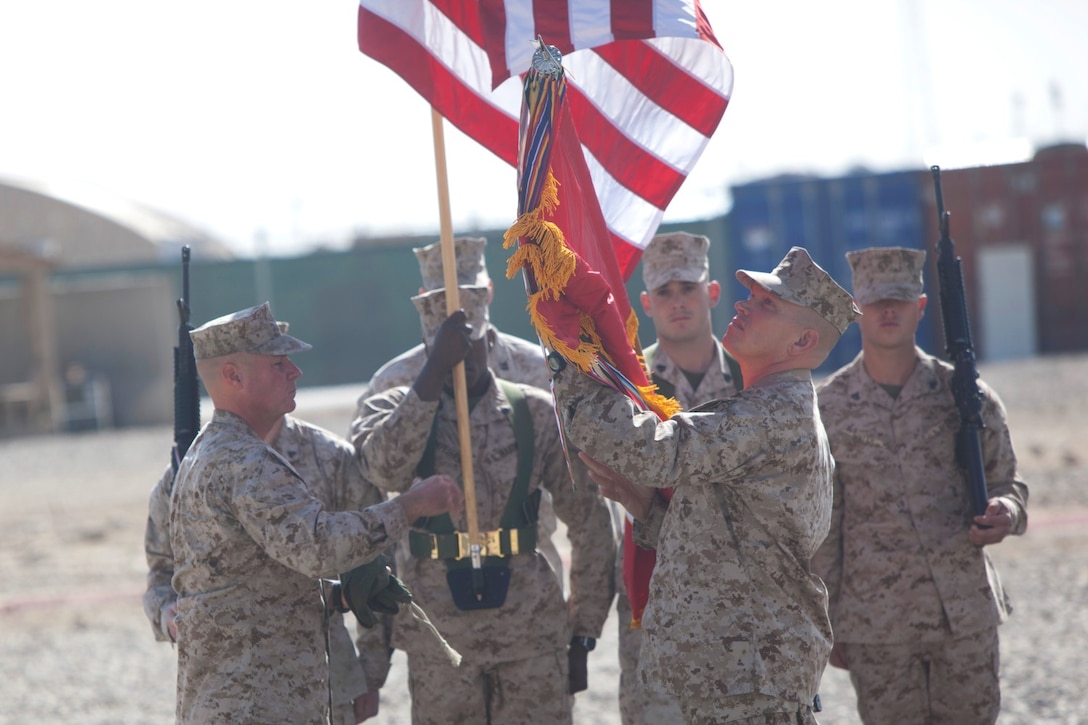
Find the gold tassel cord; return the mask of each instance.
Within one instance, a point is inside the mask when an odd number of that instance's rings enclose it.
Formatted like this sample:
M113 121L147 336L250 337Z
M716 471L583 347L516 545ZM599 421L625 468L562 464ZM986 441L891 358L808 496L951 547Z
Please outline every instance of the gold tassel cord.
M557 336L539 310L539 303L545 299L558 300L574 273L577 265L577 256L567 246L563 232L556 224L545 219L545 215L551 215L558 205L558 182L549 168L538 207L522 214L504 234L503 248L518 247L508 260L506 273L508 280L527 268L531 273L537 290L530 294L527 305L531 321L545 347L558 353L583 372L589 372L599 355L614 364L605 351L593 320L582 311L579 315L580 336L576 347ZM638 386L640 395L649 408L665 419L682 408L676 400L658 395L656 385ZM637 339L638 320L632 309L625 323L625 333L633 349Z
M562 230L554 222L547 221L544 217L553 213L558 204L558 182L549 169L539 204L536 208L521 215L504 235L503 248L509 248L517 243L519 239L526 239L529 243L520 245L510 258L507 265L507 279L513 278L526 264L532 272L538 290L547 293L551 299L557 299L576 269L576 255L567 247Z

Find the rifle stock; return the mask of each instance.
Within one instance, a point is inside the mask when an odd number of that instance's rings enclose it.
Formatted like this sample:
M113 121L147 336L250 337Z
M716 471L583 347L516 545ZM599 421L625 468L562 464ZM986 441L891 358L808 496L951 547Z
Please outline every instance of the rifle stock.
M984 427L981 414L983 398L977 382L978 375L968 316L961 258L955 256L954 245L949 232L950 214L944 207L939 166L932 166L939 223L939 238L937 242L937 272L946 352L953 365L952 390L960 419L956 445L957 463L964 469L969 484L974 515L982 515L987 508L988 496L981 442L981 431Z
M174 444L171 457L171 463L175 472L199 430L200 424L200 397L193 346L189 333L192 328L190 324L189 265L190 257L190 247L186 245L181 249L182 269L182 297L176 301L179 317L178 342L174 349Z

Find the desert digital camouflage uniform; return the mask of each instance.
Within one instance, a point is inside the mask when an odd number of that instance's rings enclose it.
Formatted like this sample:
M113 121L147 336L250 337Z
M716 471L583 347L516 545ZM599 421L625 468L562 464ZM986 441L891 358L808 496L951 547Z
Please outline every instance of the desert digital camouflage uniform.
M642 683L636 675L643 630L631 627L631 605L623 586L622 567L622 544L618 550L616 572L619 639L620 682L619 701L623 722L627 724L682 722L682 717L677 700L666 693L654 682ZM689 410L701 404L729 397L739 391L726 358L727 354L720 344L715 345L716 361L712 362L697 388L693 389L687 376L655 342L644 350L644 357L648 369L654 377L670 384L674 389L671 393L684 410ZM614 504L621 512L623 507ZM623 531L621 523L617 530Z
M445 561L412 557L404 540L397 548L397 571L438 629L464 658L459 669L452 669L417 622L409 616L396 616L392 644L408 654L414 723L489 722L571 722L572 698L568 695L567 646L572 635L599 637L611 604L614 545L608 509L588 478L573 487L562 451L550 394L528 386L521 386L529 406L535 439L529 494L542 487L550 491L555 511L566 524L572 552L569 603L564 601L562 579L538 551L508 556L511 583L505 603L497 609L462 611L454 605L447 582ZM412 388L398 387L369 398L352 428L358 432L354 440L366 477L387 492L403 491L411 484L437 415L436 470L461 479L459 437L453 396L445 392L439 401L423 402ZM514 431L508 416L511 404L495 380L472 409L470 422L479 527L481 531L497 530L514 482L518 460ZM456 528L465 531L465 521L455 520Z
M680 700L687 723L725 722L764 714L769 701L787 709L780 715L787 722L812 722L811 705L832 644L825 585L809 571L808 561L827 532L831 509L833 464L820 418L810 373L806 369L773 373L733 396L659 422L654 413L638 413L625 395L596 383L571 369L555 375L554 384L565 429L572 443L637 484L675 488L657 544L658 556L645 618L639 675L647 681L656 681Z
M385 499L379 490L364 481L350 445L330 432L287 415L273 446L300 474L313 494L331 511L361 511ZM144 596L144 606L157 640L171 642L163 613L178 600L171 583L174 571L174 558L170 539L169 516L170 495L174 481L173 467L169 465L163 477L152 491L145 535L145 552L148 563L148 586ZM355 725L352 701L368 690L377 689L385 682L384 651L368 658L366 652L357 655L342 614L332 611L329 623L329 668L334 707L334 724Z
M498 377L510 381L545 389L550 389L550 381L542 348L539 344L532 344L520 338L500 332L491 326L496 335L495 342L488 352L489 365ZM348 435L353 439L358 435L357 425L366 399L397 386L411 386L421 371L426 358L426 351L421 344L388 362L374 374L363 394L358 400L356 414ZM557 520L552 505L550 492L545 491L541 500L538 523L538 550L545 556L556 571L562 574L562 560L552 538L557 529Z
M895 399L866 374L863 353L819 386L819 403L836 462L835 501L830 533L812 564L828 584L830 613L836 641L849 644L847 656L862 715L868 723L920 722L927 705L903 701L895 685L903 675L866 667L866 650L910 645L923 653L939 643L952 641L951 654L961 660L947 669L954 675L929 684L948 692L944 697L931 696L932 703L951 708L941 723L992 723L999 709L996 630L1011 609L987 551L968 541L972 510L969 487L953 452L960 421L950 387L953 367L916 347L917 366ZM1019 476L1003 405L992 389L979 381L983 397L981 439L989 497L1002 496L1013 511L1012 534L1025 531L1028 488Z
M502 379L549 390L550 382L543 350L539 342L532 342L500 331L488 321L488 325L495 338L488 354L488 366ZM382 365L373 375L357 400L356 422L361 415L363 403L367 398L398 386L411 386L423 368L427 355L424 345L419 344ZM459 285L491 286L484 253L486 239L482 237L456 237L454 241ZM562 573L562 561L551 537L558 528L549 493L545 492L541 501L538 523L538 548L556 571ZM413 249L419 265L423 291L444 288L444 281L440 242ZM349 438L354 438L359 432L353 426L349 431Z
M147 586L143 599L144 610L156 640L162 642L172 642L167 625L168 609L175 605L177 597L171 584L174 567L173 549L170 541L169 512L170 495L175 481L175 475L172 465L168 465L162 477L153 488L149 498L149 510L145 530L145 554L148 565Z
M360 511L330 512L321 497L342 497L344 505L360 505L363 492L334 491L337 468L348 464L341 456L322 462L326 484L312 488L289 461L293 446L284 444L285 455L267 446L240 417L217 409L182 461L170 503L170 528L175 570L172 587L178 592L178 723L202 723L216 721L305 723L326 723L329 695L325 637L327 622L319 580L368 562L408 530L402 507L390 501ZM318 445L316 437L299 436L299 447Z

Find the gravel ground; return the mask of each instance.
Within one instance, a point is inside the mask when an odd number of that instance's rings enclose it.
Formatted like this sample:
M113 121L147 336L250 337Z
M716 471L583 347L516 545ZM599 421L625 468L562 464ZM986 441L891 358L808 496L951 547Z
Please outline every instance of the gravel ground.
M164 427L0 441L0 723L168 723L173 719L175 653L171 646L154 642L140 605L145 569L142 547L147 495L166 464L171 431ZM1088 566L1082 553L1088 540L1088 354L982 366L983 377L1000 391L1007 407L1023 472L1031 488L1029 533L994 548L993 555L1014 602L1015 615L1001 630L1003 701L1001 724L1088 723L1088 654ZM615 693L618 680L614 615L596 652L591 655L590 690L576 697L575 723L619 724ZM338 432L346 429L356 387L299 391L299 415ZM821 723L858 724L853 695L844 673L829 671L820 690L825 707ZM409 723L404 660L398 653L382 701L378 723Z

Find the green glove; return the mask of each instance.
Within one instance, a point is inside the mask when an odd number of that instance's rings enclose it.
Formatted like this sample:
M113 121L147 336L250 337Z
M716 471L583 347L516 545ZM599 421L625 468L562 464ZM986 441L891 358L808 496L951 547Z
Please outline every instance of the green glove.
M372 598L388 586L391 577L385 555L379 555L376 559L341 575L340 579L343 595L349 607L361 625L371 629L377 622L377 618L371 608L370 602Z
M407 604L412 602L413 596L409 589L394 575L390 574L387 586L372 596L368 601L370 608L375 611L387 614L395 614L399 612L399 604Z

